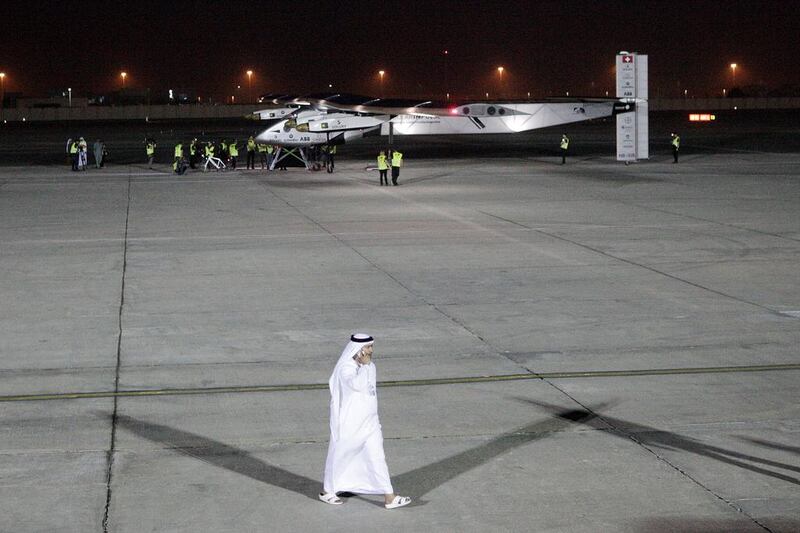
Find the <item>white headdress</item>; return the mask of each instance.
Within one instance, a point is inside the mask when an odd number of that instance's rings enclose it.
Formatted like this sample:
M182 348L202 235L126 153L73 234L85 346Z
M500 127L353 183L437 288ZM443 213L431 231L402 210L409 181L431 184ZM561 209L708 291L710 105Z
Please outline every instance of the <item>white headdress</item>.
M349 343L345 347L333 371L329 380L329 385L331 393L331 428L334 439L338 439L338 429L339 423L338 416L340 405L340 384L337 375L341 366L347 364L353 363L353 358L363 347L374 343L373 337L367 334L359 333L351 335Z

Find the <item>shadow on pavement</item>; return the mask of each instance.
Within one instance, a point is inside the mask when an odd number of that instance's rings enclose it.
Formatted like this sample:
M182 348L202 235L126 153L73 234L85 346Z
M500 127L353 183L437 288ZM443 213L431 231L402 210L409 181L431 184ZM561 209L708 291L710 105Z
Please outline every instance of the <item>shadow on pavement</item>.
M643 445L670 450L682 450L757 473L785 481L800 486L800 480L791 476L752 464L752 463L795 472L800 472L800 467L730 450L712 445L705 444L695 439L659 429L603 415L598 408L591 411L579 410L586 415L583 420L569 420L600 429L605 429L599 426L604 423L611 426L614 430L612 434L624 438L629 438ZM560 407L517 396L518 400L546 409L558 418L564 418ZM758 441L763 446L780 447L780 445Z
M238 448L192 433L126 416L121 415L116 418L119 426L150 441L162 444L178 453L239 474L315 499L322 481L309 478L269 464ZM424 505L419 499L433 490L466 472L486 463L504 453L530 442L544 438L553 433L562 430L571 423L591 424L597 415L583 410L560 410L555 413L555 417L537 421L494 438L486 443L441 460L393 477L393 485L400 488L399 493L412 495L416 505Z
M150 441L162 444L178 453L277 487L292 491L315 500L321 487L321 482L269 464L240 449L206 437L166 426L143 421L129 416L119 415L117 419L118 424L125 429Z

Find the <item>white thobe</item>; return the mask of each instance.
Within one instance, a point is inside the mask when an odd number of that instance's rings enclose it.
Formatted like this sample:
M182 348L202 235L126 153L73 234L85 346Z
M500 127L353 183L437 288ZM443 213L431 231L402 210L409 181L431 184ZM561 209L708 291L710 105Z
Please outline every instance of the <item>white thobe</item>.
M365 494L389 494L393 492L383 447L383 439L378 413L375 364L360 365L350 358L343 358L337 365L329 382L331 391L330 420L331 434L324 475L324 492L329 493L351 492Z

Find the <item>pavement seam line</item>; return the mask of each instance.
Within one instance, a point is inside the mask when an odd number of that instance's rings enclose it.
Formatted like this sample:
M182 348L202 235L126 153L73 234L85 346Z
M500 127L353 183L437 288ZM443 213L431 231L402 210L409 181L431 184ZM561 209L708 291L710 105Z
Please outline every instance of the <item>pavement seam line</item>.
M647 270L668 278L729 299L737 302L757 307L774 315L787 318L779 312L766 306L725 293L668 273L642 263L616 256L612 254L583 243L549 232L539 228L535 228L486 212L478 211L486 215L520 227L526 228L537 233L559 240L563 241L626 264Z
M425 305L431 308L478 340L498 355L507 359L520 369L527 370L524 367L490 344L485 338L462 322L445 312L440 306L430 302L423 296L418 294L392 274L368 258L353 246L344 240L337 234L330 231L319 222L305 213L269 188L266 180L262 179L257 182L265 187L270 194L279 199L328 235L360 257L371 267L387 277L400 287ZM453 219L462 224L469 225L457 216L445 214L446 218ZM492 231L475 224L482 230L490 232Z
M575 398L563 389L546 379L542 380L575 403L588 413L590 413L609 426L612 430L626 437L638 446L654 456L657 460L662 462L699 487L727 505L730 508L746 517L759 527L770 533L774 533L771 529L759 521L740 507L705 485L692 475L657 452L637 437L636 433L626 431L614 424L601 414L595 411Z
M108 533L108 523L110 515L110 509L112 494L112 486L113 470L116 442L116 429L118 417L119 389L121 362L121 346L123 330L122 319L123 315L127 261L128 237L131 196L131 174L129 173L127 185L127 202L123 246L123 259L120 292L120 300L118 314L118 335L116 351L116 362L114 386L113 407L111 426L110 444L107 457L106 490L106 499L102 523L103 532Z
M682 218L685 218L710 224L752 233L760 235L773 237L794 242L800 242L800 239L793 238L783 235L772 233L751 228L704 218L692 215L677 212L673 212L668 210L644 205L640 205L636 203L616 200L619 203L633 207L651 210L662 213Z
M612 377L637 377L703 374L743 373L774 371L791 371L800 370L800 362L791 364L679 368L628 370L560 372L536 372L479 376L378 381L378 386L387 388L486 383L509 381L534 380L585 379ZM0 403L10 402L94 399L113 397L138 397L245 393L291 392L313 390L328 390L328 383L309 383L305 384L235 386L220 387L121 390L0 396Z

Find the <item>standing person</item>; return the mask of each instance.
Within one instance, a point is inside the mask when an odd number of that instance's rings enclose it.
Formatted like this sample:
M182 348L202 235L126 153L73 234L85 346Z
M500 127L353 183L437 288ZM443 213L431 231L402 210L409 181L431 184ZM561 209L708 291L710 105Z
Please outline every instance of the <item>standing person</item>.
M71 140L69 147L69 153L71 159L72 171L78 171L79 153L78 155L79 149L79 145L78 140Z
M97 139L93 145L93 152L95 160L96 168L98 169L102 167L103 153L104 150L102 142L100 139Z
M326 167L328 173L332 173L334 171L335 163L335 156L337 152L337 146L335 145L328 146L327 161Z
M83 137L80 137L78 143L79 152L78 153L78 170L86 170L88 166L88 144Z
M671 133L671 143L673 158L674 158L673 163L678 163L679 150L680 146L680 136L675 133Z
M400 170L402 163L403 154L397 150L393 150L391 154L391 170L392 182L394 186L398 186L398 179L400 174Z
M181 142L178 142L174 148L174 157L173 170L177 173L179 168L181 165L183 158L183 146Z
M268 167L267 149L267 145L263 143L257 143L257 149L259 156L262 171L264 170L266 165Z
M377 157L377 162L380 178L380 184L381 186L385 185L388 186L388 179L387 174L388 168L387 157L384 151L382 149Z
M237 140L234 138L233 142L228 145L228 148L230 160L230 165L232 169L236 169L236 164L238 155Z
M197 160L198 156L198 145L197 147L198 142L197 138L193 138L190 144L189 150L190 156L189 162L192 169L196 169Z
M219 156L217 156L223 160L223 161L227 161L229 158L228 144L226 140L224 139L223 139L220 144L220 149Z
M151 169L153 164L156 145L155 140L151 138L147 138L145 142L146 148L146 153L148 161L148 168Z
M344 349L334 369L329 381L331 395L330 408L330 440L324 473L323 492L318 495L321 501L334 505L343 504L337 493L348 492L366 494L383 494L387 510L411 504L411 498L396 495L392 486L385 458L381 426L378 415L375 366L372 361L374 339L366 334L354 334Z
M255 170L255 156L256 144L253 136L249 136L247 143L247 169L251 169Z
M266 151L267 149L267 166L268 170L272 170L272 163L274 155L275 147L271 144L267 144Z
M566 164L565 163L570 140L564 132L561 139L560 146L562 161L562 165Z
M109 153L106 145L105 143L102 139L101 141L102 155L100 164L100 168L103 168L108 157Z

